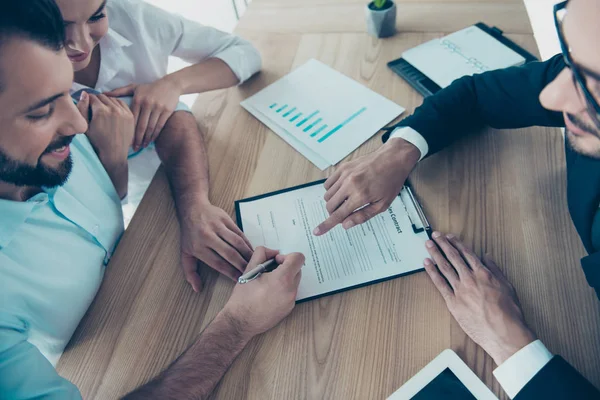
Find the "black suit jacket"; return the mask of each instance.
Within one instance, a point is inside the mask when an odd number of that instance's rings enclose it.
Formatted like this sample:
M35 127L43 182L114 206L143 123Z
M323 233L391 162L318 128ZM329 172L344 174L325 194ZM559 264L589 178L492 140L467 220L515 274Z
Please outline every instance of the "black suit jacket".
M425 138L429 146L429 155L439 151L457 139L488 126L499 129L505 129L538 126L565 127L562 114L544 109L539 101L539 94L566 66L560 54L546 62L536 62L525 65L459 79L433 96L426 98L423 104L409 117L401 121L397 126L407 126L413 128ZM569 210L574 224L589 255L581 260L588 283L594 288L600 300L600 253L593 248L591 238L593 218L600 204L600 161L578 154L565 142L567 169L567 191ZM517 400L538 399L600 399L600 392L559 356L555 356L517 395ZM384 137L385 142L389 136L388 132Z

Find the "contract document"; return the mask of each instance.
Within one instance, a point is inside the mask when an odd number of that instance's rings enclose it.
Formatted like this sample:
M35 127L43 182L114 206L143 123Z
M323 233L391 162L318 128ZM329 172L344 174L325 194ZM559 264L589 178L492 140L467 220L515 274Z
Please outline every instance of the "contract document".
M313 236L313 230L329 216L326 208L324 180L243 200L236 202L237 223L254 246L263 246L278 250L282 253L301 252L306 258L296 302L304 301L395 278L423 270L423 260L429 256L425 246L431 231L421 207L409 188L405 187L387 210L364 224L345 230L340 224L323 236Z

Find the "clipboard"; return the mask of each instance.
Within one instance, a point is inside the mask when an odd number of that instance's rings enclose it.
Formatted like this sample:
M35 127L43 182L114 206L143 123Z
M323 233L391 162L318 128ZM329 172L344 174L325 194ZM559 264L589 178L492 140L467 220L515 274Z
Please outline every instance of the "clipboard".
M418 69L403 58L402 57L387 63L388 67L398 75L409 83L414 89L425 97L435 94L442 88ZM491 36L508 48L520 55L525 59L525 64L538 60L535 56L514 42L503 35L503 31L496 27L491 27L479 21L475 26Z
M421 206L409 185L405 185L402 192L399 195L401 201L404 206L408 219L412 228L413 233L421 235L426 234L427 238L431 239L432 230L430 225ZM311 300L375 284L419 272L425 270L422 266L419 268L413 268L408 271L386 276L382 278L365 280L345 287L333 290L328 290L305 298L297 299L296 303L300 303ZM248 198L235 201L236 221L239 228L245 232L241 209L242 204L256 201L319 185L323 184L325 179L316 181Z

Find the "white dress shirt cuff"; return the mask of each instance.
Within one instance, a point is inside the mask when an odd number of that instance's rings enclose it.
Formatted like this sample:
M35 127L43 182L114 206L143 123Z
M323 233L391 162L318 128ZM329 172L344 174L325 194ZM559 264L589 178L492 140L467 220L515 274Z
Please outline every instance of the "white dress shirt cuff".
M507 394L512 399L516 396L535 375L551 360L553 356L540 340L536 340L523 348L514 354L497 368L493 372L494 376Z
M253 46L248 43L230 47L212 56L221 60L227 64L239 80L239 84L242 84L260 70L262 66L262 60L260 54Z
M421 155L419 161L423 159L427 155L428 151L428 145L424 137L415 130L409 127L399 127L392 132L389 138L401 138L407 141L412 144L419 149Z

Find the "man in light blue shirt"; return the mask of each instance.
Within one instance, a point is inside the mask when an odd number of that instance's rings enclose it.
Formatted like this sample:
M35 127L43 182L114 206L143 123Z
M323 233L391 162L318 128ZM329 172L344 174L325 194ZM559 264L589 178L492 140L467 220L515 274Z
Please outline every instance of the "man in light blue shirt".
M64 49L64 27L60 12L52 0L0 1L0 399L80 399L81 395L75 386L57 374L54 367L71 336L99 289L105 269L124 229L120 201L127 189L127 157L134 130L134 118L127 105L119 100L91 94L76 106L69 95L74 73ZM251 338L273 327L293 309L304 258L298 254L286 256L262 248L255 251L248 269L275 256L281 265L277 270L248 284L236 287L228 303L190 349L156 379L132 394L129 398L199 398L209 395L229 366ZM167 122L168 135L162 135L155 145L170 179L180 218L197 207L199 188L207 183L198 166L202 151L199 134L193 115L178 111ZM184 375L180 371L194 371Z

